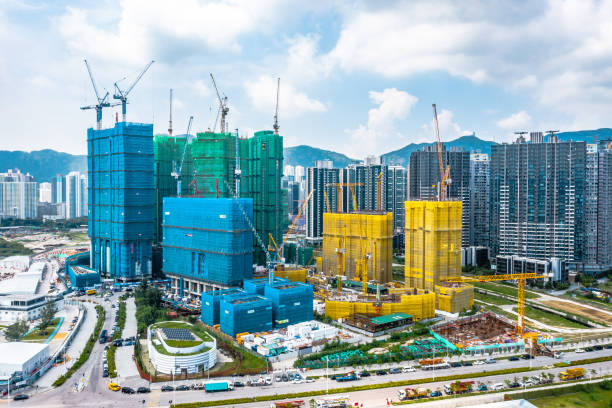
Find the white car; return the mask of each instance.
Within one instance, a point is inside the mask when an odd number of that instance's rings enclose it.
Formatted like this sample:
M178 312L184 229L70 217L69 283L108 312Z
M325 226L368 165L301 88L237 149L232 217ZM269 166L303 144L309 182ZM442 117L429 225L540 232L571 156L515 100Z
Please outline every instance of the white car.
M416 369L414 367L410 366L408 367L404 367L402 370L403 373L416 372Z
M472 364L477 365L484 365L485 363L484 361L480 360L476 361Z
M306 378L306 383L314 383L315 381L315 379L311 378Z
M586 350L582 349L578 348L580 349L576 349L575 352L578 353L584 353L585 351Z
M301 379L296 379L291 382L294 384L302 384L304 381Z

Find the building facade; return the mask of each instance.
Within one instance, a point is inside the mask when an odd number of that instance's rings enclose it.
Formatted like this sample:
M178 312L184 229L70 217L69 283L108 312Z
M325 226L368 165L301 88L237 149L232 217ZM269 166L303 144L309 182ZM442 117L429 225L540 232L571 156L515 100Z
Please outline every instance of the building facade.
M99 271L102 276L124 280L136 280L151 276L152 264L152 243L154 232L154 188L153 165L153 128L151 124L119 122L111 129L98 130L88 129L88 230L91 241L91 267Z
M583 208L586 152L586 142L557 142L553 137L552 142L544 143L537 138L537 143L520 140L511 144L492 145L490 187L490 239L492 255L514 255L537 259L557 258L568 261L581 261L583 257Z
M476 246L489 247L489 205L490 183L489 179L490 165L489 154L476 153L470 155L470 219L469 240L470 246Z
M333 168L333 162L328 160L316 162L315 167L307 169L306 178L306 197L313 191L313 195L306 208L306 239L314 243L321 243L323 231L323 213L327 211L328 204L331 210L337 208L336 188L329 184L340 182L340 169Z
M39 184L39 202L42 203L50 203L52 202L51 195L51 183L45 182Z
M452 182L447 189L447 198L452 199L458 199L462 201L462 231L461 246L469 246L471 230L471 207L470 184L470 153L457 148L452 148L447 151L445 147L442 153L443 167L450 166L450 177ZM440 181L440 170L437 150L435 146L426 146L422 151L411 152L409 167L409 183L408 200L437 200Z
M18 170L14 171L10 169L5 173L0 173L0 218L32 219L37 217L38 191L37 184L31 175L22 173Z
M74 218L87 216L87 178L85 175L81 175L78 171L74 171L67 174L65 178L65 193L66 191L65 202L66 209L65 211L66 219L70 219Z

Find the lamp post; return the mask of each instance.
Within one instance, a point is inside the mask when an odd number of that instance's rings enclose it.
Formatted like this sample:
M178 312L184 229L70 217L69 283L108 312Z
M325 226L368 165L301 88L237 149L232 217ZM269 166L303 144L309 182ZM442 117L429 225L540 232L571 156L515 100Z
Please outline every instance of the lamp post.
M328 362L329 358L330 357L326 356L326 393L327 395L329 391L328 382L329 378L328 377Z

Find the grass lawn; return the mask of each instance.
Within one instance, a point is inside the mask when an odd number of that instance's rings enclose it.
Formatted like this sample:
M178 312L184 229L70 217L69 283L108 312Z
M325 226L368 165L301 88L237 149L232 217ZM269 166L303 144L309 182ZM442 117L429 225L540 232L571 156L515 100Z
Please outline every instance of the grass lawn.
M168 346L180 348L185 348L194 347L202 343L202 341L196 340L171 340L167 339L165 341Z
M470 282L470 284L480 288L493 291L502 294L516 298L518 295L518 288L514 286L507 285L494 283L490 282ZM530 292L527 289L525 292L525 299L535 299L539 297L537 294Z
M503 298L487 294L479 293L475 291L474 294L474 298L483 302L498 305L508 305L516 303L510 300Z
M194 352L188 353L172 353L166 350L160 342L160 344L156 344L156 342L152 342L153 345L158 352L165 355L174 356L188 356L202 353L207 351L211 348L207 347L204 347Z
M33 254L33 251L20 243L15 241L10 241L0 238L0 258L16 255L28 255Z
M32 342L42 341L46 340L51 334L59 322L60 318L56 318L56 319L42 331L43 335L38 328L36 328L21 338L20 341L34 341Z
M212 337L202 328L196 325L192 325L186 322L176 321L166 322L158 323L154 324L151 328L153 329L165 327L166 328L178 328L190 330L192 332L202 339L203 341L208 342L212 341Z
M581 303L610 311L612 311L612 303L604 302L596 298L592 299L586 297L579 294L579 291L573 291L577 296L573 297L568 294L565 294L560 297L575 301L577 301Z
M575 407L596 408L606 408L610 407L610 401L612 401L612 390L605 390L599 389L598 391L589 393L582 391L556 396L552 396L532 399L528 401L539 408L571 408Z
M478 306L482 306L485 310L490 311L495 313L506 317L516 322L517 316L504 310L500 308L499 307L486 305L475 300L475 302Z
M553 326L571 328L579 328L583 329L589 327L570 320L558 315L537 309L533 308L529 306L526 306L525 309L526 316L542 323ZM517 311L517 308L513 308L514 311Z

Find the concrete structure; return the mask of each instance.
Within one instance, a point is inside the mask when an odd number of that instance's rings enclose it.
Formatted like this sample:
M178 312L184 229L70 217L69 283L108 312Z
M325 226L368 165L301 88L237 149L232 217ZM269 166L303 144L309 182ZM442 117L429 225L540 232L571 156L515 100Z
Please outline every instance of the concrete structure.
M489 248L483 247L469 246L471 247L463 248L461 250L461 263L462 267L468 266L481 267L486 267L489 263Z
M7 379L17 375L21 376L25 378L27 374L39 368L42 364L48 360L49 356L49 344L17 342L11 342L9 343L0 343L0 378Z
M608 140L598 143L587 145L586 158L586 167L584 201L584 262L591 267L595 267L604 270L612 270L612 142Z
M517 256L499 255L495 258L496 268L496 274L503 274L528 273L536 273L550 276L548 280L566 282L568 281L568 271L566 268L566 262L558 258L552 258L549 260L535 259Z
M325 193L326 193L332 212L337 206L336 188L327 185L333 183L339 183L340 169L333 168L333 162L328 160L323 161L317 161L315 167L307 169L305 195L307 196L314 190L313 196L307 205L306 210L306 240L315 243L322 243L323 227L323 213L327 211Z
M65 270L68 277L73 288L81 289L86 288L90 288L101 282L101 280L99 272L88 267L90 256L90 252L84 252L72 256L66 259L65 264Z
M469 246L471 230L471 206L470 183L470 152L452 147L449 151L444 147L442 158L444 166L450 166L450 177L452 182L447 192L447 198L462 201L462 227L461 246ZM440 173L438 159L437 147L433 145L424 147L422 151L411 152L409 167L408 200L436 200L438 195L438 185L440 181Z
M512 144L492 145L490 189L490 226L491 256L502 255L515 255L538 259L546 259L554 257L570 261L581 261L584 255L583 244L583 210L586 150L586 142L557 142L555 138L546 143L541 143L539 135L535 135L534 142L525 143L522 139Z
M154 229L153 141L151 124L119 122L113 128L100 130L88 129L88 205L89 211L88 224L91 243L91 267L99 271L102 276L124 280L137 280L151 276L152 268L152 244Z
M41 312L48 300L53 298L44 295L0 295L0 321L5 322L13 322L21 320L32 321L40 318ZM62 310L64 306L63 296L58 298L54 298L57 310Z
M45 262L37 262L32 264L27 272L19 273L12 277L12 278L0 281L0 295L34 295L37 291L40 282L43 278L47 268Z
M13 171L10 168L7 173L0 173L0 219L5 218L28 219L37 218L38 191L37 184L32 176L28 174L23 174L18 170Z
M206 198L168 197L163 200L163 261L162 272L172 280L171 287L173 292L182 296L190 295L199 298L201 293L208 290L240 286L243 280L252 277L253 253L253 234L247 218L252 219L253 215L252 199Z
M203 342L191 347L175 347L168 344L172 342L165 334L163 329L166 325L175 327L176 322L162 322L151 325L147 329L147 348L151 362L157 372L168 374L174 373L179 374L184 372L189 373L194 373L206 371L213 367L217 361L217 351L216 340L210 336L204 339L199 339ZM194 340L198 336L194 331L189 329L190 324L184 323L185 329L194 335Z
M488 154L478 153L470 154L470 216L469 245L474 246L489 247L489 208L490 186L490 162Z
M52 198L51 183L47 182L44 182L39 184L39 202L44 203L50 203L52 202Z
M14 256L6 257L0 260L0 272L9 271L7 270L19 272L24 271L28 269L30 264L30 257L24 255L22 256Z

